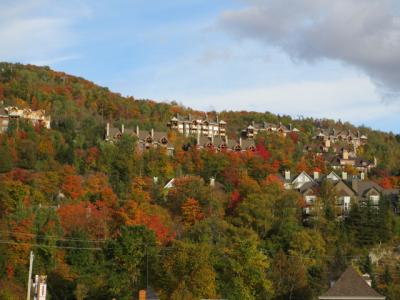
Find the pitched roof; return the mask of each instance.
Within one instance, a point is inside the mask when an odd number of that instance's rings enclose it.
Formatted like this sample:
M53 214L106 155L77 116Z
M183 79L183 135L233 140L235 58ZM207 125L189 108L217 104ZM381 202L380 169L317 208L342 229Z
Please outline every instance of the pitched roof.
M250 147L255 147L255 144L253 140L247 139L243 139L242 142L242 149L245 150L249 148Z
M372 181L368 180L358 180L356 179L352 181L352 187L354 191L359 195L357 196L363 196L369 191L372 189L374 189L378 192L382 192L383 188L376 183Z
M313 187L317 185L315 182L316 181L310 181L312 182L308 182L304 184L299 188L299 192L303 194L304 194L309 190L313 188Z
M355 193L353 189L346 184L343 180L339 180L334 186L335 191L341 196L351 196L349 197L355 196L356 193Z
M356 272L352 266L349 266L346 270L340 277L337 281L326 293L319 297L319 299L346 299L351 297L355 297L352 299L366 299L370 300L377 299L385 299L385 297L379 294L367 284L365 280Z
M341 180L341 177L338 175L333 171L332 171L325 177L328 179L335 181L337 181Z

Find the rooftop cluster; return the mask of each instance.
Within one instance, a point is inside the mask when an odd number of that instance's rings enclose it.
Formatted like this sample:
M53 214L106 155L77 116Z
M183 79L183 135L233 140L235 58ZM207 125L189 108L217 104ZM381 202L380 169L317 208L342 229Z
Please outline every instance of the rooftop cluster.
M51 117L48 115L46 115L45 110L37 110L35 111L28 108L24 109L19 108L15 106L11 106L5 107L0 106L0 132L5 132L8 128L11 120L16 120L18 124L20 119L28 120L34 125L41 125L46 128L50 129Z

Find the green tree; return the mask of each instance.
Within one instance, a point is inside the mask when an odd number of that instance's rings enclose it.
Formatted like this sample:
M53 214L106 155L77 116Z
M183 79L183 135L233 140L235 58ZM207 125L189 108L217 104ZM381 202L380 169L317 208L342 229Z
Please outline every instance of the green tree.
M7 144L5 145L0 145L0 173L6 172L10 171L13 167L13 158L11 154L10 150Z
M180 241L175 241L170 247L165 250L161 265L162 271L160 281L166 298L179 300L188 299L213 298L217 298L216 287L216 275L212 264L211 249L209 245L205 244L195 244L190 242Z
M154 267L157 259L156 240L153 232L142 226L132 226L128 227L122 227L120 235L117 239L109 241L104 249L104 254L107 261L107 278L108 292L111 297L116 297L120 299L131 299L133 295L136 295L139 289L145 287L146 269L146 261L150 261L150 270L154 275Z

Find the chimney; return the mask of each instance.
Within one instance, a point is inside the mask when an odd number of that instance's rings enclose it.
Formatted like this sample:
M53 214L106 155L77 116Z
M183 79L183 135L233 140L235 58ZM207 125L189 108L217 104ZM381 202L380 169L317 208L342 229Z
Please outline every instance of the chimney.
M292 124L290 122L289 126L289 130L292 131Z
M313 174L314 180L318 180L319 178L319 172L318 171L314 171Z
M190 128L189 130L189 124L188 123L184 123L184 130L186 138L188 135L189 137L189 132Z
M214 131L212 126L211 135L211 141L213 145L214 143Z
M153 177L153 183L156 184L158 183L158 177Z
M347 150L345 149L343 149L342 158L346 160L349 158L349 154Z
M123 135L124 131L124 124L122 124L121 127L121 132Z
M347 172L342 172L342 178L343 180L347 180Z
M137 125L136 128L136 134L139 138L139 125Z
M210 185L211 187L215 187L215 179L216 178L212 177L210 179Z
M106 138L108 138L110 134L110 125L107 121L106 128Z
M361 180L365 180L365 173L363 172L360 173L360 178Z
M201 132L199 129L197 132L197 144L199 147L200 143L200 136Z
M285 180L290 180L291 179L290 170L285 170Z
M242 146L242 137L239 138L239 144L241 148Z
M154 139L154 130L152 127L151 132L151 138Z

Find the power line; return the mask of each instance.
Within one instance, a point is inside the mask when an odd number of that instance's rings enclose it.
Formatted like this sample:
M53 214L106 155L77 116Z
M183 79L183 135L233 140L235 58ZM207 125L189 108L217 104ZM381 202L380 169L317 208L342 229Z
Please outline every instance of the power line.
M64 249L68 249L87 250L93 250L97 251L101 250L101 248L95 247L81 247L63 246L44 245L42 244L24 243L17 242L6 240L0 240L0 244L4 244L21 245L37 247L51 248Z
M71 241L82 242L99 243L103 243L108 241L110 241L105 239L93 240L80 239L72 238L59 238L56 236L48 236L37 234L21 232L7 231L0 230L0 233L4 233L8 234L19 235L25 236L38 237L45 239L53 239L59 241Z

